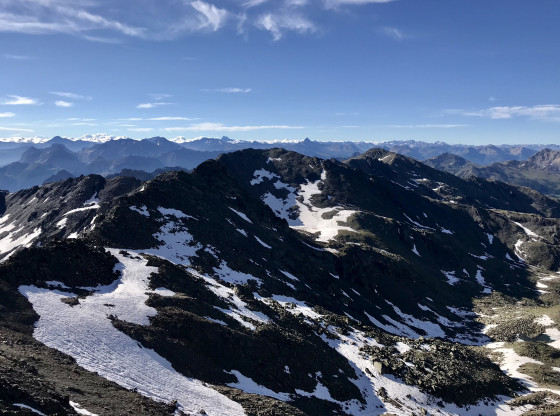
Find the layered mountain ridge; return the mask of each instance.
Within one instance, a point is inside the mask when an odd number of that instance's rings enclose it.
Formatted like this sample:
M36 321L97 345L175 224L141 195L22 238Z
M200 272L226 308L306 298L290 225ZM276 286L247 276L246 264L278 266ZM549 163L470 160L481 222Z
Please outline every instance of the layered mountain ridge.
M59 380L47 379L45 357L32 364L46 390L38 391L19 381L22 374L2 374L10 388L0 397L2 407L13 410L16 398L41 411L50 412L39 398L48 397L67 412L77 403L95 414L124 414L121 404L106 399L106 388L140 397L129 399L137 414L167 414L176 410L192 414L372 415L379 414L519 414L555 404L554 397L505 402L514 395L541 388L524 379L510 379L488 357L491 352L511 355L519 345L485 345L525 338L527 345L549 345L535 340L544 333L554 335L556 299L553 279L547 280L548 293L539 293L541 279L558 269L560 254L558 248L559 202L529 189L481 179L464 180L387 150L375 149L344 162L310 157L282 149L248 150L226 154L202 164L192 172L166 172L147 182L125 177L82 176L6 195L6 210L0 218L0 243L2 296L4 333L25 340L24 345L45 345L71 357L82 370L72 383L82 386L92 383L94 372L113 383L71 391ZM518 303L533 308L517 328L499 320L496 304L512 313ZM172 406L142 408L141 395ZM4 354L15 358L22 350L15 344ZM141 375L149 367L150 381ZM53 315L64 321L64 331Z
M523 161L547 147L542 145L503 145L499 146L487 145L482 146L452 145L442 142L429 143L413 141L371 142L359 142L343 141L325 142L306 139L302 141L276 141L268 142L233 140L226 137L188 139L180 137L169 140L162 137L154 137L141 140L103 135L90 135L75 139L62 138L58 136L48 140L23 142L19 141L0 141L0 188L12 191L83 174L101 174L105 176L118 174L123 170L143 170L145 175L155 170L174 168L192 169L202 162L216 157L220 154L249 148L260 149L268 149L280 147L313 157L345 159L358 155L374 147L381 148L421 160L439 156L445 153L456 154L477 165L508 161ZM560 149L554 145L548 145L554 149Z
M546 148L536 153L525 160L513 160L493 163L486 165L481 165L470 162L454 155L444 154L425 161L425 163L435 168L447 171L463 178L473 176L501 181L517 185L529 187L545 194L558 198L560 194L560 151Z

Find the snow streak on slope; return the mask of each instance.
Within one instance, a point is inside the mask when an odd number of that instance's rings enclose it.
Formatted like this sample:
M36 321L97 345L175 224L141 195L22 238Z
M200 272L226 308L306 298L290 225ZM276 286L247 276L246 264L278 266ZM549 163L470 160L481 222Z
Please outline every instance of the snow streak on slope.
M42 232L41 227L37 227L30 234L26 234L20 235L16 237L22 230L23 227L13 231L0 239L0 255L10 253L1 260L4 261L10 257L10 255L14 253L17 248L24 247L29 247L33 242Z
M158 401L169 402L177 400L179 408L187 413L204 414L215 416L240 416L245 414L241 406L196 380L185 377L176 372L168 361L150 349L143 348L140 344L115 328L112 324L109 315L115 316L121 320L141 325L149 325L149 317L156 315L156 310L145 304L149 293L169 295L169 290L148 290L148 280L151 272L157 272L157 268L146 266L147 261L139 257L125 257L113 249L112 253L118 258L123 276L111 285L97 288L96 293L83 299L74 307L60 301L64 298L75 295L53 290L39 288L32 286L20 286L19 291L27 297L40 317L33 334L36 339L75 358L79 365L129 389L137 389L139 393Z
M284 189L290 193L283 199L277 197L268 192L260 198L281 218L286 219L292 228L308 232L313 234L318 233L316 241L327 242L335 238L341 230L357 232L350 227L338 224L347 222L350 217L359 211L345 209L339 206L322 208L312 205L311 198L322 193L318 186L326 180L327 173L323 170L320 180L312 182L308 180L305 184L301 184L298 191L294 188L280 181L279 176L263 169L254 171L254 179L250 180L251 185L260 184L266 179L272 182L276 189ZM293 219L295 211L300 215Z

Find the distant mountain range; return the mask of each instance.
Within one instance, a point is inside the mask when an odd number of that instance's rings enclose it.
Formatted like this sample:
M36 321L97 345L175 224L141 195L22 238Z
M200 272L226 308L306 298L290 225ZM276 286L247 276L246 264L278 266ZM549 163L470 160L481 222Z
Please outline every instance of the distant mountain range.
M506 178L515 177L512 173L500 176L479 171L479 165L508 161L522 161L533 156L544 149L544 145L525 146L521 145L482 146L452 145L441 142L430 143L414 141L364 142L326 142L309 140L265 142L233 140L227 137L187 139L180 136L170 140L160 137L139 140L98 134L72 139L57 136L51 139L37 138L23 139L19 138L0 141L0 189L14 191L55 180L89 174L114 175L124 170L133 171L144 171L143 176L159 169L167 170L172 167L190 170L206 160L214 158L221 154L250 148L263 150L279 147L312 157L342 160L357 156L373 148L380 148L419 160L432 159L428 164L466 177L472 174L530 186L529 182L524 183ZM536 188L547 194L556 194L553 185ZM457 158L452 168L446 161L451 153ZM437 157L442 157L448 168L439 166ZM548 148L560 150L560 145L549 145ZM522 165L510 162L512 169ZM465 169L460 171L460 164L465 165Z
M423 163L440 170L444 170L463 178L474 176L501 181L522 186L526 186L548 195L560 198L560 151L548 149L544 149L524 160L512 160L501 162L496 162L486 165L478 165L456 155L446 153L427 160Z

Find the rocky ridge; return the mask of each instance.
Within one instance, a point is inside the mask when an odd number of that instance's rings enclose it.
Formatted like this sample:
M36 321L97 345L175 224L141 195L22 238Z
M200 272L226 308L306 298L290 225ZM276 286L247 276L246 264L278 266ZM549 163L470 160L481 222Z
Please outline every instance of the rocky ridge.
M176 373L212 385L220 394L241 404L246 414L273 414L275 407L287 414L346 415L397 413L490 414L507 399L527 388L508 378L486 357L486 349L465 346L486 344L491 337L473 311L481 301L500 294L509 306L521 301L538 308L546 307L535 288L534 269L556 269L557 202L526 190L481 180L473 184L383 151L373 152L356 161L340 162L307 157L280 149L235 152L203 164L192 173L167 172L146 183L124 178L83 177L7 195L7 211L0 219L0 238L4 242L25 241L4 254L5 299L12 297L18 301L10 306L14 319L1 325L32 342L30 324L37 320L37 310L51 304L72 323L75 315L97 303L103 312L95 323L107 331L116 330L125 341L165 358ZM144 288L138 300L148 316L132 316L112 293L132 281ZM161 402L161 396L146 386L132 386L104 367L94 371ZM68 348L54 334L41 339L84 365L82 354ZM103 413L102 399L71 395L90 411ZM499 199L494 206L479 200L492 189L501 189L512 198ZM68 204L58 212L49 215L48 201L56 195ZM479 369L474 384L461 382L469 368ZM104 268L93 268L87 264L102 255ZM530 408L510 406L511 414L520 414ZM15 402L14 394L2 398L5 407ZM208 406L204 412L214 414L224 408ZM237 408L231 403L224 414L235 414ZM42 404L34 400L28 405L43 411ZM178 407L186 411L188 402L177 400ZM68 408L63 394L56 400ZM159 414L154 409L137 414ZM553 325L536 327L541 332Z

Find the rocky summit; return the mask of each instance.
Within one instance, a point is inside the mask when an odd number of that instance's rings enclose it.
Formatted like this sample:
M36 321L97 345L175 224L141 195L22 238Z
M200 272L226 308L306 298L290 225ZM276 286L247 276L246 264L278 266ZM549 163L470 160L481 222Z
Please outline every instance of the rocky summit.
M0 414L19 415L267 415L552 415L560 413L560 240L560 202L532 189L476 177L464 179L385 149L372 149L346 160L322 159L278 148L238 150L204 162L191 172L167 171L147 181L131 177L80 176L0 195ZM30 149L24 156L31 161L50 155Z

